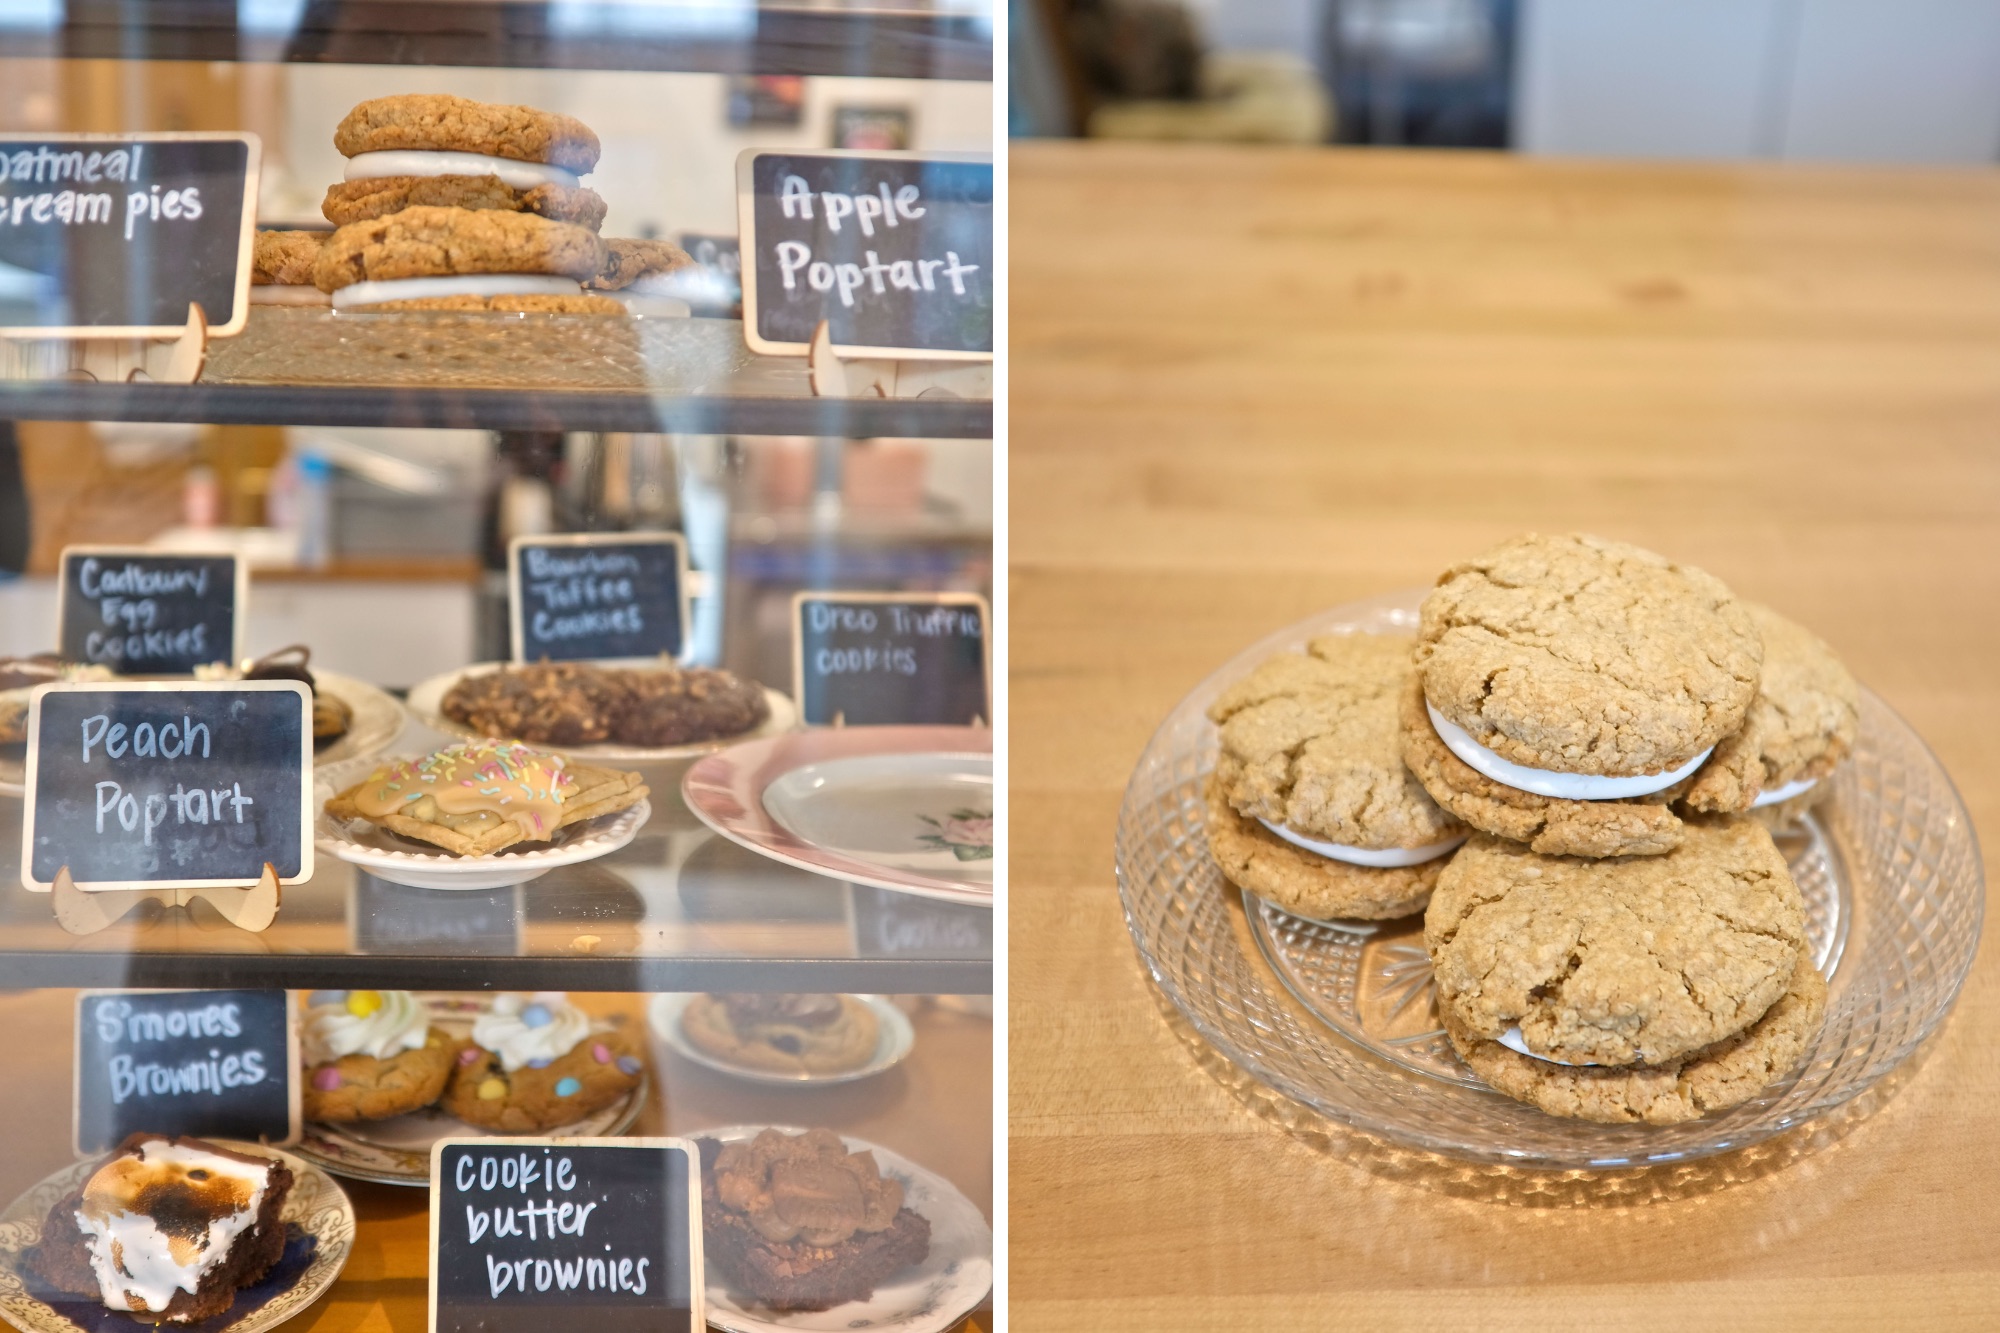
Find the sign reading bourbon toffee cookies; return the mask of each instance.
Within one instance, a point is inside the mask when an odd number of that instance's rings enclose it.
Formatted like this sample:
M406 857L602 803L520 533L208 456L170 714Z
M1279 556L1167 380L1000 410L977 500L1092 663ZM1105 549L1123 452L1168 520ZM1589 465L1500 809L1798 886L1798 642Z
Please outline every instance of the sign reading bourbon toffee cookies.
M301 1099L291 1071L298 1066L293 998L285 990L226 990L218 991L86 991L77 998L74 1139L79 1156L102 1152L134 1132L290 1143L299 1138Z
M200 305L212 335L240 333L247 315L260 145L253 134L185 133L139 135L0 136L0 334L113 338L171 337L183 332L191 305Z
M655 533L517 537L510 542L508 568L512 658L517 662L624 659L682 655L689 618L690 583L685 542L679 533Z
M21 857L21 881L32 890L48 890L64 867L81 890L229 887L256 884L268 862L282 884L301 881L312 874L312 744L308 687L296 681L116 682L41 687L30 706Z
M587 1328L596 1333L696 1333L704 1327L698 1160L689 1142L670 1138L592 1139L477 1138L440 1140L431 1153L430 1327L433 1333L537 1333L553 1328Z
M987 603L975 594L892 594L861 592L812 592L794 596L794 693L806 725L965 725L990 719Z
M239 660L243 655L247 568L234 554L168 554L145 548L73 546L62 551L58 615L59 650L65 660L103 666L120 675L190 675L198 666Z
M819 322L828 321L834 351L846 356L941 360L991 360L994 348L993 167L988 158L828 152L796 153L750 150L737 159L745 337L753 352L803 356Z

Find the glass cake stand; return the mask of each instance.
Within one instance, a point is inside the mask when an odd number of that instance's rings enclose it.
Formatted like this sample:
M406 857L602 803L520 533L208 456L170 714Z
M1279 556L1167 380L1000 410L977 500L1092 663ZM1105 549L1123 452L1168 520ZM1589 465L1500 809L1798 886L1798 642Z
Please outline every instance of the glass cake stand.
M1744 1147L1815 1119L1859 1096L1901 1064L1944 1021L1975 954L1983 911L1983 872L1970 819L1947 774L1914 730L1865 688L1857 747L1831 780L1834 794L1796 831L1778 839L1806 899L1811 949L1831 988L1825 1025L1797 1072L1746 1105L1674 1126L1613 1126L1553 1117L1488 1089L1460 1064L1437 1026L1419 918L1383 923L1306 921L1238 891L1223 878L1206 848L1202 783L1216 756L1216 732L1204 713L1221 689L1266 657L1330 632L1414 632L1423 589L1343 605L1269 636L1222 666L1179 703L1150 741L1129 782L1118 825L1116 857L1121 900L1141 958L1166 998L1215 1051L1263 1084L1339 1124L1405 1146L1481 1162L1534 1169L1617 1169L1684 1161Z

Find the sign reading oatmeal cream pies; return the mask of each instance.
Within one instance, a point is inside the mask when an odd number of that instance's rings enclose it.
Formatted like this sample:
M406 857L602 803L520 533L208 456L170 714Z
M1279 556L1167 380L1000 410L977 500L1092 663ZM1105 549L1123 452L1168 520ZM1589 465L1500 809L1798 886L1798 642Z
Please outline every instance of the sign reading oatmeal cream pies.
M103 1152L134 1132L290 1143L300 1136L301 1094L292 1072L299 1064L292 993L282 990L86 991L78 994L74 1078L74 1145L79 1156Z
M745 336L750 349L761 354L805 355L818 323L828 321L834 351L844 356L938 360L991 360L994 349L993 167L989 157L898 153L825 152L801 153L748 150L737 161Z
M810 592L794 595L794 694L806 725L968 725L991 718L986 600L973 594L937 593Z
M65 660L103 666L120 675L189 675L199 666L242 659L248 575L245 563L235 554L168 554L145 548L70 546L61 551L58 615L58 649Z
M57 685L38 688L30 704L21 856L22 882L31 890L48 891L65 866L77 888L88 891L245 886L258 882L267 863L281 884L299 882L313 873L311 693L297 681L189 681Z
M255 135L235 133L165 133L136 135L0 136L0 335L47 337L164 338L182 333L192 304L200 306L213 336L240 333L247 318L260 148Z
M556 1327L588 1328L598 1333L696 1333L704 1327L699 1162L690 1143L674 1138L588 1139L443 1139L431 1149L430 1329L435 1333L535 1333Z
M690 616L690 581L685 540L679 533L662 533L515 537L510 543L508 566L511 648L514 662L635 659L682 655Z

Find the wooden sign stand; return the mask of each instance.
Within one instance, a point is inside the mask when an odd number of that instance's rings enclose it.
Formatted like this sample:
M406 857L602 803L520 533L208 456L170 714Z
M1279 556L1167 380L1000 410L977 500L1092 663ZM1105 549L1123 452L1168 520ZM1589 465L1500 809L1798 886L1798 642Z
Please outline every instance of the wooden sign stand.
M52 883L53 913L64 929L75 935L91 934L110 926L143 902L153 900L171 907L187 907L197 900L206 900L230 923L250 932L262 932L272 924L279 908L281 892L276 869L267 861L257 884L246 888L196 888L121 890L86 892L76 886L66 865L59 869Z
M993 395L992 362L931 361L900 359L841 359L832 348L829 322L822 319L816 327L809 345L807 360L810 384L815 397L836 398L874 397L887 398L939 397L989 400Z
M198 380L205 365L209 334L207 321L200 305L190 303L187 323L179 336L170 340L75 338L52 339L0 338L0 380L78 380L110 383L143 382L190 384Z

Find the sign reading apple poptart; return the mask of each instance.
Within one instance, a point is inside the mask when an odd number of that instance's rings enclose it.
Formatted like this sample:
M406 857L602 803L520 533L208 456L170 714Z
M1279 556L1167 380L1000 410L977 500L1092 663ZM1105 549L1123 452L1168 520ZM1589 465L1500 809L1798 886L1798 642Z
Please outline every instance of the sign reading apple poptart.
M515 662L619 659L682 655L690 615L690 582L685 540L679 533L652 533L516 537L510 542L508 568L512 656Z

